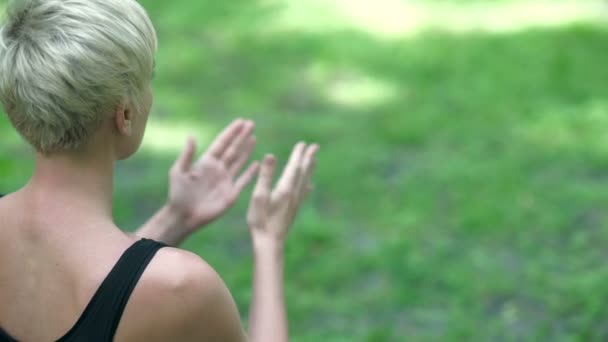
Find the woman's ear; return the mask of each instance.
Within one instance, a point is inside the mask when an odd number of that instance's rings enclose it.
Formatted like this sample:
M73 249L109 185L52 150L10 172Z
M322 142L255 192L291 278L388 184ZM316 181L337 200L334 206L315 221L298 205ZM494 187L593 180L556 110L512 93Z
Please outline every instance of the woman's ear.
M116 127L119 133L126 136L132 136L132 116L131 112L127 107L123 105L119 105L116 109L115 114L115 121Z

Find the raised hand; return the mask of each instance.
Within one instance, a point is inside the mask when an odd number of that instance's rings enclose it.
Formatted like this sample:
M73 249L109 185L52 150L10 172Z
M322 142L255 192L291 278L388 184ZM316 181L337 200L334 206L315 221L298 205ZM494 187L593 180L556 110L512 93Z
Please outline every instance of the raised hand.
M186 229L190 233L198 228L211 222L227 211L235 202L244 187L250 183L258 169L258 163L254 162L241 174L243 168L249 159L256 142L253 133L254 125L252 121L239 119L230 124L212 143L208 149L197 161L193 163L196 146L194 139L189 139L186 147L174 164L170 171L170 186L168 206L172 212L180 217Z
M312 188L310 179L316 163L315 156L319 148L317 144L309 145L298 143L294 148L288 163L285 168L282 175L275 188L272 188L273 176L276 165L276 159L271 155L267 155L263 161L248 212L247 219L254 243L260 240L269 240L283 242L303 200Z

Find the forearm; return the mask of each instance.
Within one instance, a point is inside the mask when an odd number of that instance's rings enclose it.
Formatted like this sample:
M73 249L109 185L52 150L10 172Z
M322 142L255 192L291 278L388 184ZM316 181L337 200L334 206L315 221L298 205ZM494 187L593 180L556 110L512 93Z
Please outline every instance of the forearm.
M254 258L253 295L250 311L249 332L249 337L252 342L281 342L288 341L288 327L285 303L284 299L283 276L284 259L283 252L283 243L272 240L255 241L253 250Z
M185 226L184 220L177 215L166 206L162 208L153 216L140 228L135 233L137 236L162 242L170 246L179 246L189 235L188 230Z

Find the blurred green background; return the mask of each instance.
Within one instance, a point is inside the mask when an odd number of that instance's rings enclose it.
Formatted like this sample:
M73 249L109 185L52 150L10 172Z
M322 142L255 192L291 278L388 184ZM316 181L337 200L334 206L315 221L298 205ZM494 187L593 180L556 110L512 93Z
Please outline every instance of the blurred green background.
M608 266L608 232L606 206L608 195L608 21L602 1L565 1L248 0L141 0L157 27L161 47L156 58L155 103L142 150L132 159L118 164L115 197L117 222L128 231L137 228L165 201L168 170L189 133L203 145L234 118L243 116L256 120L259 145L255 157L273 151L283 162L297 139L321 143L315 191L293 229L287 245L286 288L292 341L608 341ZM244 217L248 193L225 218L189 239L185 246L210 262L225 279L245 319L251 295L251 249ZM2 115L0 122L0 191L9 192L21 187L31 173L32 155Z

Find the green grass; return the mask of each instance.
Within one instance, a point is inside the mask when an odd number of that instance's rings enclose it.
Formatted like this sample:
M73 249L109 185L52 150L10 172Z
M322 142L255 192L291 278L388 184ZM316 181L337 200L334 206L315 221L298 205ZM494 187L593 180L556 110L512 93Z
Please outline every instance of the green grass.
M267 151L276 153L283 162L297 138L322 143L316 178L316 191L300 215L288 241L286 283L292 341L602 341L608 339L606 324L608 233L606 206L608 199L608 66L608 31L604 25L585 23L497 32L477 30L456 33L435 29L414 35L389 38L351 27L326 31L270 28L283 7L274 2L232 1L228 2L175 0L170 2L143 0L159 30L160 48L157 58L156 101L151 118L155 127L138 155L117 168L116 219L126 229L134 229L164 201L167 170L189 131L206 140L234 118L242 115L257 120L258 156ZM251 296L251 254L244 218L245 196L226 218L188 240L185 247L200 254L218 270L232 291L244 316ZM0 122L0 190L13 191L26 181L32 165L26 149L3 118ZM305 7L307 1L288 1ZM319 20L327 20L328 14L319 13Z

